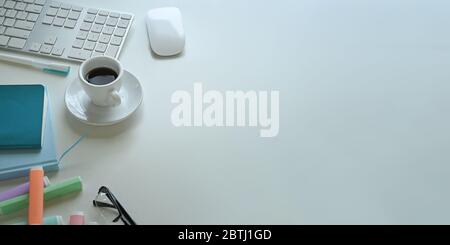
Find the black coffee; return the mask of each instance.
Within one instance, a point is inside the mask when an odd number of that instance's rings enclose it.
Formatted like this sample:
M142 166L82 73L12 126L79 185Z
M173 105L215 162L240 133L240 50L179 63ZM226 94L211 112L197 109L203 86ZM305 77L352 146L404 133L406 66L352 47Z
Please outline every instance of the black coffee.
M109 68L105 67L100 67L92 70L87 74L86 78L89 83L96 85L104 85L108 84L112 82L117 78L118 74L113 70Z

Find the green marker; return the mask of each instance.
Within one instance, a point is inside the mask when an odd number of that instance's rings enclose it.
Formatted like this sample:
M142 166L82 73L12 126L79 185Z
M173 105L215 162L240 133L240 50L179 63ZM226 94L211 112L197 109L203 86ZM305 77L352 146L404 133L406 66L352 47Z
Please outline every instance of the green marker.
M52 184L44 189L44 201L48 201L56 198L61 197L74 192L78 192L82 190L82 182L81 177L77 176L66 180L60 183ZM12 213L28 207L29 199L29 195L25 194L17 197L0 202L0 215L4 215Z
M47 217L44 217L43 220L43 225L64 225L62 216L51 216ZM12 225L27 225L27 223L26 221L22 221L14 224Z

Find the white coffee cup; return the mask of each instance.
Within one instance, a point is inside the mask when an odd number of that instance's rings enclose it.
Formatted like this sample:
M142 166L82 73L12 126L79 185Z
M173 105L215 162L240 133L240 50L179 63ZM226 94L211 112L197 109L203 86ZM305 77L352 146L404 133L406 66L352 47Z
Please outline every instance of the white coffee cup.
M79 76L81 83L82 87L91 100L95 105L102 106L113 106L117 105L121 103L121 98L119 93L122 83L122 77L124 72L122 67L119 61L111 57L105 56L97 56L86 60L82 63L79 69ZM106 84L98 85L88 82L87 77L89 72L97 68L108 68L112 70L117 73L117 78L113 81Z

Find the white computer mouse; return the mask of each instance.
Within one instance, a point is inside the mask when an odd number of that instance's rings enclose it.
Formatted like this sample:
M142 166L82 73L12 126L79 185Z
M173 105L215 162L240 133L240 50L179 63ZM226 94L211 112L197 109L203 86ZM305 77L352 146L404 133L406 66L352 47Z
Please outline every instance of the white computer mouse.
M162 8L151 9L147 13L147 18L146 20L148 36L149 36L150 45L154 53L161 56L170 56L178 54L182 52L184 48L185 42L185 35L183 26L181 13L179 9L175 7L166 7Z

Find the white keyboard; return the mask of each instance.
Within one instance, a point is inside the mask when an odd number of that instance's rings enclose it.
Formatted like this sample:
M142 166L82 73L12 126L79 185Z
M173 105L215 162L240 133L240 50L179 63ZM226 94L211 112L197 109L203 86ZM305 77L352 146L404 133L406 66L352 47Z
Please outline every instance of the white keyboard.
M89 8L48 0L0 0L0 48L25 52L30 54L47 56L80 62L94 56L100 56L104 55L118 58L131 25L134 18L132 14L93 8Z

